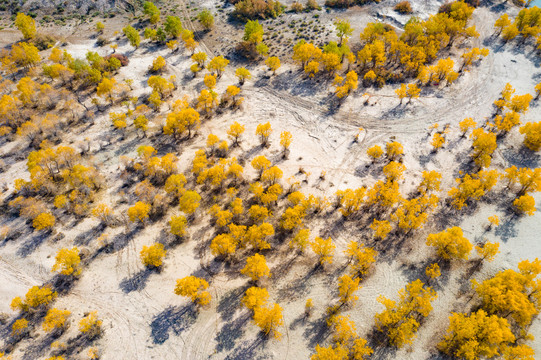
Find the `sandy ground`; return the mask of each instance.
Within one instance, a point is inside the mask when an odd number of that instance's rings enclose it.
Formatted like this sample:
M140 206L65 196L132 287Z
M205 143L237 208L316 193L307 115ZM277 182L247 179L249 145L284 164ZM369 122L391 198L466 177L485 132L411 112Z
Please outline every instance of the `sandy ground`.
M72 310L72 319L77 320L87 311L96 310L104 321L104 335L96 344L106 359L308 359L317 343L324 343L329 335L323 323L324 309L336 298L337 278L344 270L346 260L342 253L349 240L369 238L371 231L352 222L340 223L336 214L311 221L312 234L331 235L337 246L335 263L325 272L313 272L314 260L312 255L296 257L282 244L268 258L274 279L267 285L272 299L284 308L283 340L262 341L246 310L240 306L240 299L248 284L235 267L224 270L200 244L211 239L206 215L190 226L188 239L168 251L163 270L159 274L145 271L139 259L139 249L160 239L167 225L163 222L151 224L139 232L125 234L123 228L107 229L110 238L123 245L111 253L101 253L86 267L70 293L59 298L53 306ZM209 132L226 139L226 130L234 120L246 125L245 141L229 155L249 160L264 153L284 171L284 179L296 174L301 166L310 174L301 191L331 198L337 190L372 184L383 176L376 166L368 167L367 147L395 139L405 147L406 180L401 186L404 195L417 184L424 169L443 171L443 190L453 186L461 164L468 159L471 141L459 137L458 122L468 116L480 122L492 113L492 104L505 84L510 81L519 94L532 93L541 76L538 59L532 51L518 51L511 45L503 46L493 35L492 25L498 14L484 7L474 12L474 21L481 36L475 43L490 48L490 55L450 87L424 90L420 99L401 107L392 87L359 89L336 112L329 108L329 83L306 80L296 67L286 63L271 80L263 77L266 71L262 65L250 66L254 78L243 86L244 105L240 111L224 113L204 122L194 140L177 146L180 170L188 170L195 150L203 147ZM541 213L518 219L508 214L508 198L498 189L495 196L451 219L450 226L461 226L472 243L486 239L499 242L501 252L493 263L486 264L472 277L482 280L505 268L516 268L517 261L541 257ZM15 315L8 307L12 297L24 294L30 286L42 284L52 277L50 270L57 250L75 244L81 248L95 249L94 241L101 233L96 220L88 219L76 224L68 221L56 229L65 236L56 242L49 239L39 243L32 235L0 245L0 311ZM443 230L441 213L413 235L399 251L380 254L375 271L363 280L358 302L344 313L355 321L359 335L366 336L373 328L375 314L384 308L375 300L380 294L393 299L406 283L423 276L424 267L433 254L424 243L427 234ZM413 345L396 352L386 348L377 349L375 359L437 359L434 344L443 336L450 311L468 311L469 307L463 292L470 263L453 263L435 287L438 292L433 311L421 328ZM146 142L132 134L120 142L105 114L98 114L92 127L74 128L68 137L70 143L90 142L92 158L107 179L108 190L103 196L113 202L120 197L119 155L135 156L137 146ZM128 54L131 60L116 78L134 78L136 96L149 93L146 70L156 56L163 55L167 61L169 74L176 74L179 85L178 96L185 94L193 98L202 86L202 76L191 79L189 55L185 53L171 55L169 50L143 48L134 51L121 40L118 52ZM174 295L175 280L191 274L203 276L210 280L213 299L209 308L196 313L187 300ZM515 128L499 145L492 167L501 170L512 165L539 167L539 155L520 152L521 136ZM48 345L41 330L36 338L23 340L13 354L15 359L46 358ZM379 13L391 16L390 4L384 2L359 15L345 11L358 32ZM435 154L431 152L429 126L450 124L447 145ZM94 47L94 39L68 41L66 49L76 57L83 57L89 48L105 55L107 50ZM268 121L274 130L270 148L261 150L254 134L257 124ZM25 160L13 164L2 176L2 182L12 188L14 178L27 177ZM279 132L288 130L294 135L289 160L280 160ZM530 344L541 355L541 321L536 319L529 330L538 339ZM236 81L232 66L220 80L217 87L219 94ZM436 11L435 2L419 1L414 4L415 11L421 15ZM302 319L306 298L314 298L315 312L309 320ZM522 121L538 121L540 113L538 103L533 105ZM499 215L503 224L487 232L488 215ZM206 52L221 53L210 40L200 45ZM6 144L0 148L0 154L8 154L23 145ZM2 225L23 226L23 221L2 217ZM78 328L75 323L61 339L72 337ZM114 143L100 152L100 144L109 137ZM352 140L360 127L364 129L357 144ZM247 176L254 176L250 166L246 166ZM405 20L394 14L393 23ZM327 172L324 181L318 178L323 170Z

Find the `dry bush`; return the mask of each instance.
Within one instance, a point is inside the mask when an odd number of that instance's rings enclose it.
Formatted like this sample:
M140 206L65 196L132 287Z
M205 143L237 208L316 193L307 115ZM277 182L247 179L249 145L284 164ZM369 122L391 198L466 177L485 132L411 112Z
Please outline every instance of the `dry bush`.
M412 9L411 5L409 1L401 1L401 2L395 5L394 10L399 13L402 14L408 14L412 13Z
M270 17L275 18L283 12L284 6L280 2L272 0L242 0L240 1L232 1L235 5L235 9L234 14L240 18L251 19L261 18L265 19Z
M321 9L316 1L317 0L307 0L307 1L305 5L305 9L310 10L316 10Z
M325 3L326 6L330 7L347 8L356 5L363 5L370 2L375 2L379 4L380 0L326 0Z
M53 36L46 34L37 34L35 38L33 40L32 38L32 43L41 51L48 49L51 47L53 47L56 42L56 40Z
M114 53L116 54L111 54L104 57L104 60L109 60L110 58L114 58L118 59L123 67L128 65L129 63L129 59L124 55Z
M291 10L296 13L299 13L303 11L303 6L302 4L298 2L295 2L291 4Z

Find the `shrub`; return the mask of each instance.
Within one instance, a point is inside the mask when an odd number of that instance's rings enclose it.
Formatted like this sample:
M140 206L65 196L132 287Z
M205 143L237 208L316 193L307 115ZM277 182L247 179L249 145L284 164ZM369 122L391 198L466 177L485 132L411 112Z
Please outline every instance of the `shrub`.
M56 42L56 39L50 35L41 34L37 34L32 40L32 43L41 51L48 49L54 46Z
M55 218L52 214L48 213L42 213L37 216L37 217L33 219L33 223L32 223L35 230L38 230L49 229L53 227L55 223Z
M97 313L98 312L94 311L85 315L85 317L80 320L79 325L79 331L83 334L89 339L95 338L101 334L102 320L98 320Z
M242 0L235 3L235 9L234 14L240 18L249 19L276 17L282 13L284 8L282 4L277 1L271 0Z
M208 10L202 10L198 15L198 19L202 26L207 30L212 28L214 24L214 17L210 11Z
M329 7L346 8L353 6L355 2L352 0L326 0L325 3L325 5Z
M316 1L317 0L307 0L306 5L305 3L305 8L308 10L316 10L321 9Z
M303 6L302 4L298 2L293 2L290 7L293 12L299 13L303 11Z
M158 268L162 265L164 256L166 255L166 251L162 243L157 243L150 246L143 246L143 247L140 253L141 260L144 265L149 268Z
M96 44L97 46L101 47L108 44L110 42L107 38L103 36L99 36L97 39Z
M108 61L111 58L115 58L119 60L122 67L129 65L129 59L124 55L114 53L116 54L111 54L104 57L104 60Z
M395 5L394 10L399 13L402 14L408 14L412 13L412 9L411 5L409 1L402 1Z

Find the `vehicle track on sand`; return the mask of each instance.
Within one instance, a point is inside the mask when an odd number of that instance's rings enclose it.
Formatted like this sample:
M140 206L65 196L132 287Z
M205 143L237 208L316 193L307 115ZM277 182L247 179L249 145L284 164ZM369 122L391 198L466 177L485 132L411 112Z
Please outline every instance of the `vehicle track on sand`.
M110 339L107 333L109 329L114 329L114 341L120 342L116 347L123 350L129 358L139 358L138 349L138 342L133 330L137 327L131 324L136 320L134 314L129 315L123 311L119 310L118 302L112 298L108 301L101 298L95 298L92 294L73 291L69 295L78 299L80 302L94 311L97 311L98 317L104 321L103 325L105 338Z
M34 272L33 275L37 276L32 276L26 271L21 270L13 264L2 257L0 257L0 272L3 274L7 274L18 280L21 283L28 287L33 286L37 284L42 284L51 278L49 276L47 277L43 276L42 267L43 266L39 265L40 270L39 273Z
M186 20L186 21L183 22L183 25L189 27L192 32L194 35L195 40L198 42L200 47L206 52L209 57L210 58L215 56L214 52L206 45L201 37L197 35L196 29L191 19L191 15L190 14L186 9L186 2L183 0L179 0L181 10Z

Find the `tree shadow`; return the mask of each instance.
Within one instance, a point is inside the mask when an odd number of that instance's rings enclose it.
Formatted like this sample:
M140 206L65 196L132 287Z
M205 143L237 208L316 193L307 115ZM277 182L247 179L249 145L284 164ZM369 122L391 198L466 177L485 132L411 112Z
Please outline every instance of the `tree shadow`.
M239 158L240 159L242 159L246 161L250 159L257 154L261 152L264 148L265 147L261 144L257 144L259 145L256 145L250 149L245 151Z
M539 167L539 163L541 156L522 145L516 152L511 148L501 151L502 156L512 165L519 167L525 167L534 168Z
M36 235L32 236L27 240L21 244L20 248L17 251L17 255L22 257L26 257L34 252L52 233L52 231L39 231Z
M298 327L306 323L306 321L310 318L304 313L303 312L300 316L293 320L290 324L289 329L294 330Z
M135 274L131 277L124 278L119 284L119 288L125 293L127 294L131 292L143 290L146 286L146 284L150 275L153 271L151 269L145 268Z
M504 2L503 2L490 6L487 4L486 4L488 9L492 12L497 14L501 14L501 13L506 11L507 6L507 1L506 1ZM484 3L483 6L485 5Z
M371 176L375 178L378 178L382 173L383 168L386 164L382 162L371 162L364 165L361 165L355 168L354 173L356 177L364 178L370 175Z
M169 250L174 248L183 243L188 241L188 237L187 234L181 237L171 234L169 230L167 229L162 229L156 239L156 242L162 244L166 250Z
M401 265L400 270L407 280L410 283L419 279L428 286L432 287L437 291L442 289L449 282L451 273L451 262L441 259L429 258L419 263L406 265L406 264ZM435 279L430 279L426 274L426 268L435 263L440 267L441 275Z
M209 251L209 246L212 240L216 234L212 233L213 229L211 225L205 225L198 231L192 235L192 238L199 239L198 243L194 248L194 257L197 259L202 259L207 251Z
M235 346L237 340L241 338L244 334L244 330L246 323L250 320L250 316L248 312L245 312L237 318L231 321L227 321L216 335L215 339L217 343L216 347L216 351L219 352L232 350Z
M395 260L404 247L406 241L410 239L408 235L397 230L388 235L385 239L379 240L375 243L373 247L378 253L378 262L383 261L390 264Z
M98 337L90 338L85 334L78 334L77 336L69 339L66 341L67 347L62 351L62 355L71 355L75 353L80 353L82 349L83 349L93 342L93 340L97 339L99 336Z
M432 218L431 224L435 226L435 231L441 231L457 223L461 216L465 216L472 215L476 208L477 202L472 203L474 204L467 204L469 205L458 212L451 204L444 204L438 209L433 213Z
M139 232L140 228L139 225L131 230L127 233L123 232L124 233L120 233L112 240L111 245L111 250L114 252L121 250L127 246L131 239Z
M107 226L101 223L94 227L93 227L86 231L76 236L74 240L74 244L78 246L88 246L90 242L100 235L106 227Z
M306 328L303 334L304 337L309 341L308 344L310 348L314 348L318 344L322 344L325 340L330 334L330 332L327 325L325 316L319 318L312 321L308 321Z
M436 156L437 152L437 151L432 150L427 154L423 154L419 155L419 163L424 169L426 165L426 164L432 161L432 159Z
M114 156L118 157L119 156L126 154L136 149L139 144L140 140L137 137L123 142L114 152Z
M406 106L409 104L405 103L400 104L400 103L395 106L395 107L390 109L383 113L380 117L382 119L390 118L394 118L396 119L404 117L409 111L407 110L411 108L411 107Z
M371 358L383 360L384 359L396 359L396 357L397 349L393 347L389 346L388 346L386 341L383 343L374 341L374 343L370 342L369 345L374 351Z
M5 246L8 242L15 241L20 238L28 236L30 232L26 224L22 223L23 224L17 224L13 226L10 226L10 230L8 234L4 240L0 242L0 247L1 247Z
M495 235L497 236L505 243L510 239L518 236L518 231L516 227L518 221L518 217L516 215L512 215L500 223L495 229Z
M466 151L460 152L455 155L455 159L460 165L454 169L453 177L458 178L462 178L466 174L470 174L476 172L477 166L472 157L468 155L471 153L471 149L467 149Z
M309 272L301 279L297 281L293 282L287 282L285 287L280 287L276 298L278 302L282 302L286 300L294 300L305 297L309 293L310 281L313 276L319 273L319 275L326 277L322 280L326 282L331 282L336 279L331 274L322 272L323 269L317 262L316 265L311 267ZM273 270L275 274L282 274L274 270Z
M170 306L154 317L150 325L151 329L151 338L154 344L163 344L169 337L170 332L177 336L194 324L197 318L197 310L193 304L190 304L183 307L176 307Z
M224 359L229 360L259 360L272 359L275 357L269 354L265 354L257 353L259 345L264 344L264 339L260 334L255 340L251 341L245 341L239 346L230 354Z
M24 359L34 359L39 358L45 354L51 348L51 344L62 335L65 331L54 331L49 333L42 338L38 341L33 341L25 350ZM72 340L68 342L72 345Z
M270 77L271 76L265 75L260 78L256 80L253 84L254 87L262 87L271 86L272 83Z
M72 290L75 283L78 279L79 278L67 275L60 274L56 274L51 280L50 283L53 289L60 295L67 294Z
M221 297L216 309L225 323L226 322L230 321L233 317L237 308L239 307L241 302L241 298L249 287L249 285L237 288L236 288L228 292L225 296Z

